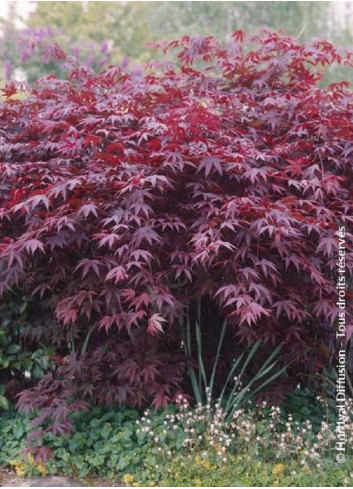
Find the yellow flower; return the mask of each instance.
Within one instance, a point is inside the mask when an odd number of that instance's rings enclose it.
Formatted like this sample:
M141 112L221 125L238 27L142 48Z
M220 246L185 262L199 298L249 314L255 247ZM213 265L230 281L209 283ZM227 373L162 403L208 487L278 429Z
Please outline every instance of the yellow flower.
M306 466L305 465L302 469L302 472L307 473L305 472L309 472L309 468Z
M194 480L195 487L202 487L202 481L199 479L195 479L195 482Z
M48 475L49 472L43 463L40 461L37 465L37 469L42 476L44 476Z
M150 488L151 487L153 487L157 486L157 483L153 481L149 483Z
M279 481L277 480L274 481L274 486L279 486Z
M285 466L282 464L276 464L273 468L272 470L272 474L275 476L281 475L283 473Z
M26 473L26 470L23 468L21 468L17 466L15 469L16 475L19 477L25 477Z
M200 455L196 455L194 461L195 459L195 463L199 464L201 462L201 458Z
M125 474L123 478L124 482L127 484L131 484L133 482L134 478L133 476L129 474Z
M205 460L204 460L202 465L206 468L209 469L211 466L211 464L209 460L207 459Z
M35 464L34 456L33 455L29 453L27 456L28 461L31 466L34 466Z
M132 485L134 487L140 487L139 483L137 482L133 482Z
M26 474L26 466L24 462L22 461L18 461L14 460L9 462L15 469L16 475L19 477L24 477Z

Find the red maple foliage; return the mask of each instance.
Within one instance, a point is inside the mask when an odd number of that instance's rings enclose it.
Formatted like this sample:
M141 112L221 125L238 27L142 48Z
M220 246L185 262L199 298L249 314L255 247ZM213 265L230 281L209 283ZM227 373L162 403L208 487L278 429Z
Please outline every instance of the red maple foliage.
M56 321L56 331L72 331L78 345L82 345L92 324L97 324L89 341L87 355L71 354L70 361L21 397L22 405L52 406L57 392L63 389L78 394L80 400L95 396L102 402L119 402L165 404L182 385L184 368L179 345L180 318L192 310L196 299L202 299L204 311L212 309L213 317L205 317L204 327L217 338L222 317L228 316L232 329L228 350L240 342L251 343L260 338L269 346L284 342L286 358L296 359L297 373L317 363L317 345L331 341L337 316L336 270L339 226L346 224L346 270L352 272L352 236L349 232L353 213L353 94L344 82L320 88L321 68L334 62L352 66L353 54L340 52L326 41L306 45L282 34L268 32L245 43L243 32L235 32L227 46L212 37L187 37L156 45L165 50L178 49L178 63L149 62L145 67L115 66L97 74L54 46L52 56L63 60L68 74L65 80L51 76L38 80L28 95L16 100L13 86L4 90L5 100L0 107L1 134L0 161L0 291L20 290L38 297L38 306L33 315L36 321ZM353 317L347 307L347 325ZM135 349L134 340L146 346Z

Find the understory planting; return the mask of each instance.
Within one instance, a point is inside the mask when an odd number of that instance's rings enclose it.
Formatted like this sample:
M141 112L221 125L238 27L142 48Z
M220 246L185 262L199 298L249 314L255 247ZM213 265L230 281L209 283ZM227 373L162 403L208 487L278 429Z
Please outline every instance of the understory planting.
M109 481L111 486L122 481L128 486L204 486L208 487L227 486L351 486L353 481L353 465L352 460L353 434L352 401L347 402L346 434L347 438L346 464L339 465L335 460L336 429L327 414L333 414L321 396L312 402L303 422L300 418L300 411L305 409L302 395L308 394L298 388L295 393L296 399L295 412L289 414L277 406L270 406L265 401L259 406L249 403L235 411L229 423L225 419L225 412L219 405L199 404L192 409L185 398L178 398L176 405L160 410L148 410L142 413L127 409L120 410L94 407L88 412L75 413L72 417L75 430L73 435L59 435L45 434L44 441L51 451L51 456L45 464L26 451L26 437L31 430L30 418L9 413L0 419L0 464L11 465L19 477L38 475L65 474L82 480L89 485L101 485L102 480Z

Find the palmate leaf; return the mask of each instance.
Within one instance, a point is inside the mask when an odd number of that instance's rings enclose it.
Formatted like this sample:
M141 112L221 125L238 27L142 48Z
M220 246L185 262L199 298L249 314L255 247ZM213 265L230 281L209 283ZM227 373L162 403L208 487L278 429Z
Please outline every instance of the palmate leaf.
M44 246L42 242L37 239L33 238L26 241L23 247L26 251L33 255L37 250L44 252Z
M82 205L78 211L78 215L83 217L86 218L91 214L96 217L98 217L98 213L97 212L98 206L94 203L90 203Z
M162 323L166 321L160 314L156 313L149 318L148 323L147 332L152 335L153 335L157 333L163 333L163 327Z
M116 283L124 281L128 278L128 274L123 266L117 266L112 269L107 275L105 280L107 281L112 280Z

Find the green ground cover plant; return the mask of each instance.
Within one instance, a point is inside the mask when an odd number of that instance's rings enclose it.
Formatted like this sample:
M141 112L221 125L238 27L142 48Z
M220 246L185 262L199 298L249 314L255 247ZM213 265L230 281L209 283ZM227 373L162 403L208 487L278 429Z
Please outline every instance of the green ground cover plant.
M314 430L310 418L299 422L279 408L263 404L260 408L250 404L236 411L231 422L226 422L225 413L219 405L198 405L192 409L184 398L180 398L176 406L157 411L153 410L140 413L134 410L118 410L93 407L90 412L77 413L73 415L75 431L72 436L47 434L45 440L52 453L46 465L26 451L26 438L32 429L29 418L11 411L0 418L0 464L14 467L18 476L58 474L71 476L93 482L98 477L123 481L128 485L143 486L239 486L328 485L349 486L353 480L353 422L351 401L347 406L350 416L347 420L347 463L340 465L336 463L334 447L335 440L334 425L326 422L323 408L319 430ZM318 403L323 405L323 401L319 399Z

